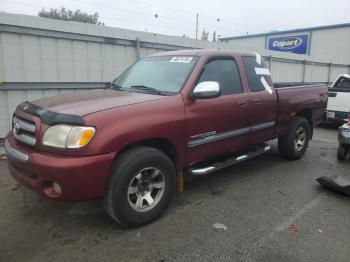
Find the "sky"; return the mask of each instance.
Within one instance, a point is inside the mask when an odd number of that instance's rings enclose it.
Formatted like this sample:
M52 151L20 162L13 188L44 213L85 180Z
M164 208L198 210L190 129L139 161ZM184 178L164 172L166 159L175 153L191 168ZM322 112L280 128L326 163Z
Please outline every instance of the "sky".
M218 0L214 1L186 0L112 0L0 0L0 12L35 15L42 9L65 7L74 10L78 9L90 13L99 12L100 20L108 26L165 34L181 36L185 35L192 38L196 36L196 17L198 13L198 38L204 29L210 32L209 39L212 39L212 34L215 30L217 35L224 37L269 32L275 30L284 30L307 27L345 23L350 23L350 0L292 0L288 1L274 0Z

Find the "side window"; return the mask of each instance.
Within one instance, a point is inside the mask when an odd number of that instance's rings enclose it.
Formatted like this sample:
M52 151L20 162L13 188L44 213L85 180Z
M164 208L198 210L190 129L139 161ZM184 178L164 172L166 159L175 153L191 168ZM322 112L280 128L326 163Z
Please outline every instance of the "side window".
M265 89L262 83L261 78L263 76L256 74L255 69L255 68L264 67L266 66L259 65L256 61L256 57L248 56L244 56L246 57L242 57L242 61L244 65L244 66L247 76L250 90L253 92L256 92L261 91Z
M205 68L199 78L198 83L206 81L215 81L219 83L222 95L233 94L238 93L242 93L241 81L239 73L238 68L234 60L230 59L219 59L211 61L205 65Z
M350 90L350 79L344 78L344 80L343 78L341 82L340 82L338 87L341 88L349 88Z

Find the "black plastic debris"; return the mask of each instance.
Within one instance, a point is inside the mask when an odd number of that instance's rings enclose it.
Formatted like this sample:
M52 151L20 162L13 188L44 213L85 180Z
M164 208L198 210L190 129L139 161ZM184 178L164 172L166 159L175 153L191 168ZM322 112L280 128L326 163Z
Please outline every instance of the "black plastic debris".
M331 176L323 176L316 179L322 186L335 192L350 196L350 176L340 175L335 175Z

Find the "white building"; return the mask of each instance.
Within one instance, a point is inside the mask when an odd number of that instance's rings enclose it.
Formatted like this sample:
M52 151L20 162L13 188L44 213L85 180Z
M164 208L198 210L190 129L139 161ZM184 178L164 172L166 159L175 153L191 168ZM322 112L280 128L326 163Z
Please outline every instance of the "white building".
M289 53L288 58L301 59L310 61L337 64L345 64L350 65L350 23L340 24L323 26L281 31L276 31L265 33L221 38L220 41L226 43L231 44L240 48L244 47L247 49L259 51L264 50L270 55L274 56Z

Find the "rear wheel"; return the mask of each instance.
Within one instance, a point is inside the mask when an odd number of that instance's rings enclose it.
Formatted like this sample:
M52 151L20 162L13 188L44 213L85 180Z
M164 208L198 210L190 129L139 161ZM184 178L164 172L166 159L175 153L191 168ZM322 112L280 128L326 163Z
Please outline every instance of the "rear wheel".
M164 212L172 198L175 190L175 169L173 164L169 158L162 152L156 149L147 147L137 147L127 151L118 157L112 167L106 194L104 201L104 205L107 212L112 218L121 224L127 226L139 226L150 222L158 218Z
M288 133L284 136L279 138L278 143L279 152L281 156L285 158L290 160L294 160L298 159L303 156L308 146L311 134L311 130L310 126L308 122L305 118L301 117L295 117L292 121L291 125L289 126Z
M340 144L339 144L338 148L337 155L338 160L346 160L347 156L348 150L344 145Z

